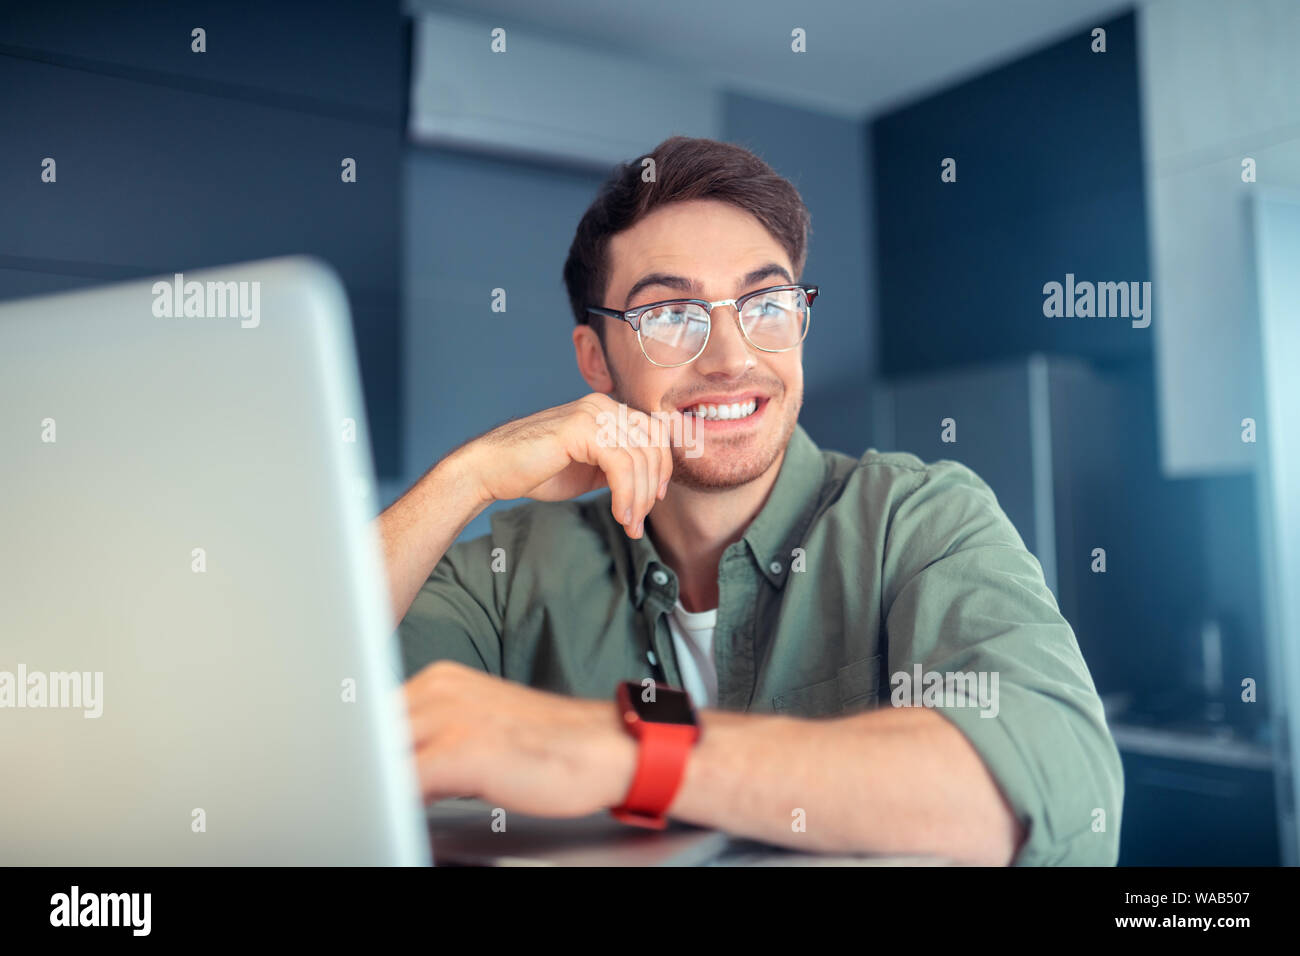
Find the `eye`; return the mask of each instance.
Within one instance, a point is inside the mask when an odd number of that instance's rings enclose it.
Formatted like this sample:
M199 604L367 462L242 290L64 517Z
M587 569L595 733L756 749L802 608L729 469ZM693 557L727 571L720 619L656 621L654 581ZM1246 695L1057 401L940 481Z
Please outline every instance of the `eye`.
M645 315L646 319L658 325L668 325L681 324L692 320L694 311L692 305L685 303L662 306L648 311Z
M774 292L762 295L746 303L745 314L752 319L778 318L787 315L792 307L786 292Z

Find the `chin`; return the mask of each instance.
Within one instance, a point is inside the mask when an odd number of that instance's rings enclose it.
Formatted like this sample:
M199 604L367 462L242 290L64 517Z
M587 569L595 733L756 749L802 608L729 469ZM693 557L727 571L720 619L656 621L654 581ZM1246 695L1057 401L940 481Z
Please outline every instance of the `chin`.
M742 486L763 477L775 464L788 444L795 423L792 418L779 433L767 436L754 448L750 442L740 443L740 447L729 448L726 440L715 440L709 443L700 457L687 458L682 450L675 448L672 481L692 489L722 491Z
M774 456L765 465L744 461L711 462L704 458L685 460L674 464L672 482L696 490L727 490L744 485L762 476L774 460Z

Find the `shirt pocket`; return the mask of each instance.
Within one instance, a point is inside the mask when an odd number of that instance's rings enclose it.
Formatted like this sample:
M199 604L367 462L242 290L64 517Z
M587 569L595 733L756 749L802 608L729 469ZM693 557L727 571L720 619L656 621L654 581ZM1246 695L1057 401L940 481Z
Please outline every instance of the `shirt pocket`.
M840 667L835 677L781 693L773 698L773 709L775 713L806 717L830 717L859 712L875 706L879 680L880 655L875 655Z

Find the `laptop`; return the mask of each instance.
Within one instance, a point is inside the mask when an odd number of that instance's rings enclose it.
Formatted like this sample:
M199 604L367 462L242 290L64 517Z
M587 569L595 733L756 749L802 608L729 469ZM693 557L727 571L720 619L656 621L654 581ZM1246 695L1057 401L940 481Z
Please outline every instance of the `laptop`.
M431 853L412 760L380 548L371 526L375 508L374 478L345 292L331 269L312 259L286 258L173 275L0 304L0 442L3 479L0 512L0 863L37 865L316 864L427 864Z
M0 832L0 863L12 865L419 865L434 862L466 865L696 865L715 858L727 841L723 834L677 824L660 833L628 827L603 814L568 821L509 815L474 800L443 801L426 810L419 799L379 543L374 535L375 485L345 292L332 270L316 260L292 257L160 277L0 304L0 448L5 449L0 518Z

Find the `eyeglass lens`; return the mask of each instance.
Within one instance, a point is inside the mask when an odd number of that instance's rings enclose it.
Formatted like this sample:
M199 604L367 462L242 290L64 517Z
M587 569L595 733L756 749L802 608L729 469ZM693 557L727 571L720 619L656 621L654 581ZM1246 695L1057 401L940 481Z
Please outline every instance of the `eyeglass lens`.
M670 303L642 314L640 318L641 339L648 359L663 366L682 364L696 357L703 348L708 336L709 316L704 307L691 303ZM807 297L802 289L770 291L745 301L740 319L745 335L756 348L769 350L782 350L794 347L803 337L808 311Z

